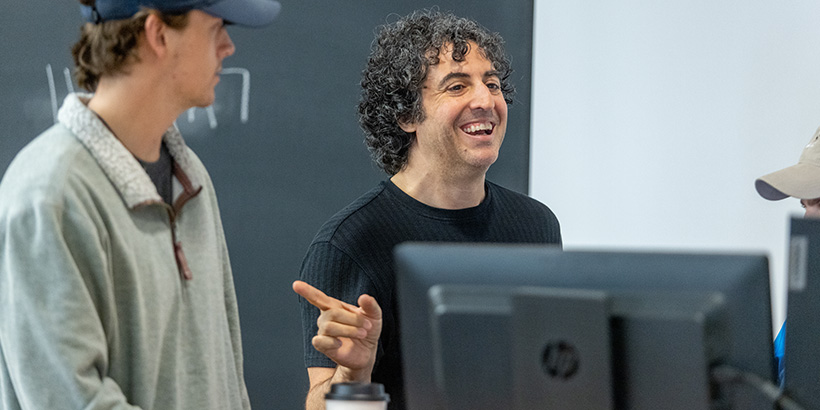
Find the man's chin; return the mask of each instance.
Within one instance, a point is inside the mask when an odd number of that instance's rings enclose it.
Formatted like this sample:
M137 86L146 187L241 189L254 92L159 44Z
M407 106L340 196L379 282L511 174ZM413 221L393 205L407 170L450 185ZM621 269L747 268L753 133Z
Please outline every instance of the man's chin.
M471 165L475 168L479 170L483 170L483 173L487 171L491 165L495 163L498 157L497 151L496 153L487 153L486 155L476 156L470 161Z
M201 100L194 104L194 107L201 108L206 108L212 105L213 105L215 99L212 95L212 97Z

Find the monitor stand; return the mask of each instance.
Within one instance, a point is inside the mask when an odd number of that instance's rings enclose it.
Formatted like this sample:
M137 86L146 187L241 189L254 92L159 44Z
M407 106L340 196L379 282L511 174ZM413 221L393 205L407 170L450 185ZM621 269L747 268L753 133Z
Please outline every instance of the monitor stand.
M584 290L541 288L520 288L513 298L513 365L515 404L515 409L613 410L611 363L611 343L609 326L610 302L605 292Z

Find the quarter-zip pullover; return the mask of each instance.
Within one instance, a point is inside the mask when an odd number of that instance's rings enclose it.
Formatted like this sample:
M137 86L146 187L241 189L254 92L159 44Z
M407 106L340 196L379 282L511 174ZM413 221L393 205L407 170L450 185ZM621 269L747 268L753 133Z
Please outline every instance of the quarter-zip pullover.
M244 381L239 321L234 286L219 212L211 181L201 162L186 145L174 126L163 137L174 160L174 206L165 205L141 165L85 105L89 95L69 94L58 114L59 122L43 133L18 154L0 182L0 408L155 409L246 409L250 407Z

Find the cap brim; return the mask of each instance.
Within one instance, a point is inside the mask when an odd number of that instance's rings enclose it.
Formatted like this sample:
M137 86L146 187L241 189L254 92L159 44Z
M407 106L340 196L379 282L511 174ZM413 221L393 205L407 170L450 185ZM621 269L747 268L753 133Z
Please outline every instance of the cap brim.
M788 197L792 197L800 199L809 199L820 198L820 167L803 163L799 163L790 167L762 176L755 181L755 186L758 193L764 198L770 200L780 200Z
M257 27L265 26L273 21L279 13L281 9L281 5L278 1L266 0L221 0L210 6L201 9L210 14L221 18L226 21L240 26Z

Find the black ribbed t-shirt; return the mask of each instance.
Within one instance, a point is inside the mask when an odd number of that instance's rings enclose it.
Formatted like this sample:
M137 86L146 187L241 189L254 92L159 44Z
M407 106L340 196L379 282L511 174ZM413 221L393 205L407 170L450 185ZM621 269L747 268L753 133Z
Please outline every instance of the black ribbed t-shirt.
M457 210L433 208L413 199L388 180L383 182L340 211L323 225L313 240L303 261L300 278L331 296L355 305L359 296L364 293L374 296L382 309L383 323L376 363L372 377L373 382L382 383L391 397L389 410L401 410L405 408L403 390L395 276L392 259L393 248L399 243L411 241L529 243L562 244L558 220L547 206L529 197L504 188L487 181L485 186L486 194L484 201L476 207ZM300 298L306 367L335 367L335 363L312 347L311 338L316 335L319 310Z

